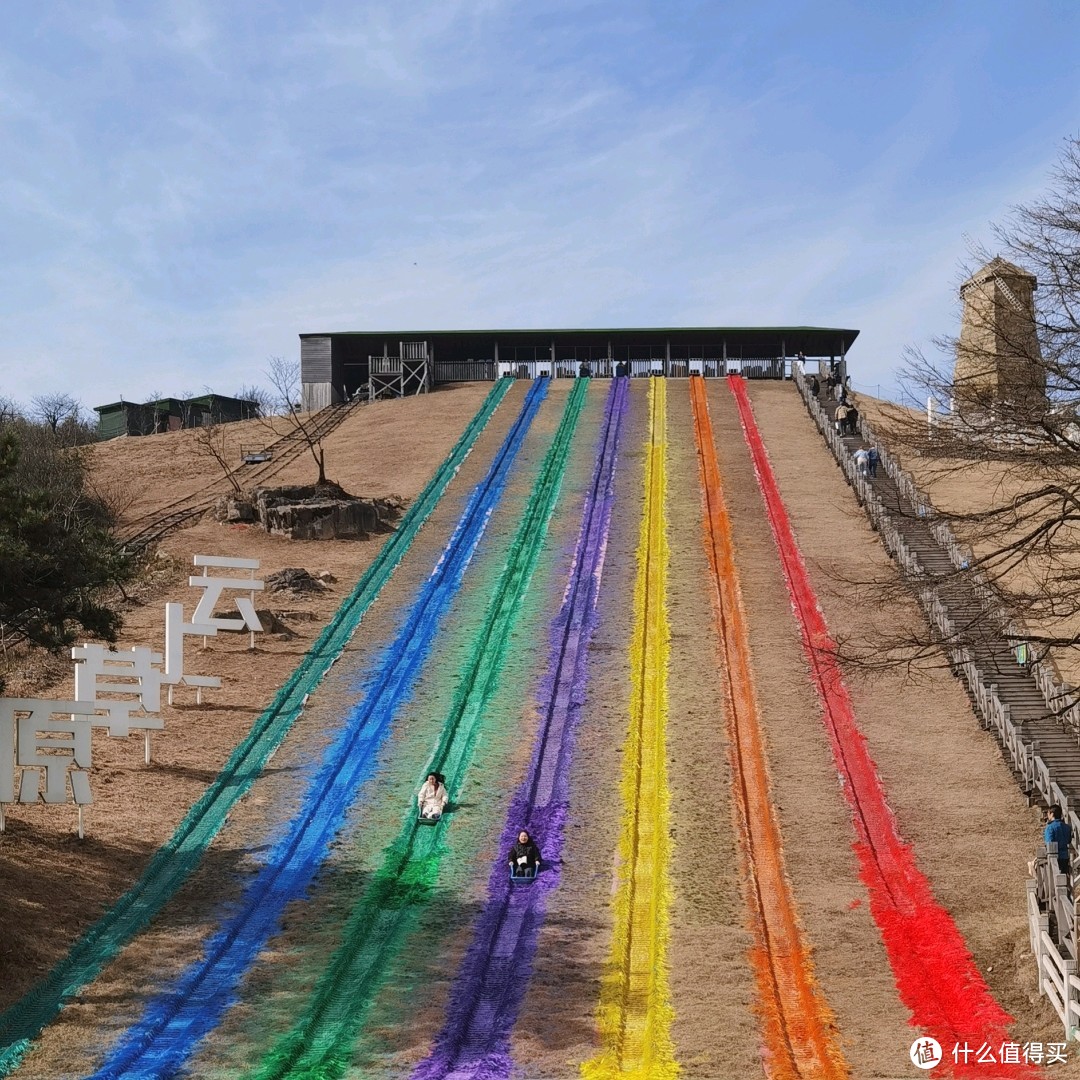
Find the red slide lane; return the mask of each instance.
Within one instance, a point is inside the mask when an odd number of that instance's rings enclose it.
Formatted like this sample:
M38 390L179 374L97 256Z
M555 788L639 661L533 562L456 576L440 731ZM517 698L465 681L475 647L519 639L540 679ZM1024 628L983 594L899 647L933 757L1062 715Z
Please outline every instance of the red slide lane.
M860 864L860 876L869 893L871 913L879 926L901 999L913 1015L911 1022L941 1043L944 1061L934 1075L949 1066L956 1077L988 1077L988 1064L976 1064L974 1052L969 1063L952 1065L953 1046L966 1044L975 1051L987 1043L998 1060L1002 1042L1009 1042L1013 1019L994 998L978 970L962 936L948 912L935 900L928 881L918 868L911 847L901 839L879 775L854 714L852 703L834 656L835 649L800 552L741 376L730 376L727 382L735 399L776 544L814 682L820 698L832 751L853 816L857 837L854 847ZM1045 1074L1027 1064L993 1066L994 1078L1031 1078Z

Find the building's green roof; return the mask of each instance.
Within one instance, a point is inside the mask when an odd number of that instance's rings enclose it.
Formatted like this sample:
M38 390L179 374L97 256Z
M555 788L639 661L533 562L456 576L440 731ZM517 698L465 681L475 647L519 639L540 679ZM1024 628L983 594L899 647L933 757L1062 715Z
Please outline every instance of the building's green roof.
M210 407L217 403L224 402L235 403L255 407L256 403L247 399L242 399L211 393L186 399L165 398L150 402L144 402L120 401L101 406L93 407L100 413L119 410L126 408L143 408L161 410L176 408L176 414L180 415L184 405L201 405Z
M258 404L248 399L242 399L214 393L209 393L200 396L184 399L184 404L195 404L211 406L217 403L225 402L251 406Z

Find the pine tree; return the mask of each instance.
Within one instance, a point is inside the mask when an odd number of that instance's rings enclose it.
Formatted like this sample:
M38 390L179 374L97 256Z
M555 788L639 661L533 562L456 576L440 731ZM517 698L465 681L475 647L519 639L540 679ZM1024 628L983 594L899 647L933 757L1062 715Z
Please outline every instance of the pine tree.
M35 455L52 456L52 469L35 460L27 469L20 468L20 441L13 430L0 431L0 647L31 644L57 651L83 635L114 641L121 624L120 615L102 602L102 588L129 580L132 572L131 561L110 534L107 510L85 491L82 460L47 444L35 446Z

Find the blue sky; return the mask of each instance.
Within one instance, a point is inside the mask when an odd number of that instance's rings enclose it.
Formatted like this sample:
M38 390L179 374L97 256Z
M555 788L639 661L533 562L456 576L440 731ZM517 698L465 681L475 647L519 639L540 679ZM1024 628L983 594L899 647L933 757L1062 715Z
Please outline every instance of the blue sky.
M269 355L297 356L300 331L408 327L809 324L860 328L850 367L857 385L889 387L903 348L956 328L955 285L968 238L990 241L989 224L1044 188L1065 136L1080 134L1080 6L1069 3L751 3L463 0L137 3L4 0L0 38L0 251L0 394L20 398L65 389L88 404L259 382Z

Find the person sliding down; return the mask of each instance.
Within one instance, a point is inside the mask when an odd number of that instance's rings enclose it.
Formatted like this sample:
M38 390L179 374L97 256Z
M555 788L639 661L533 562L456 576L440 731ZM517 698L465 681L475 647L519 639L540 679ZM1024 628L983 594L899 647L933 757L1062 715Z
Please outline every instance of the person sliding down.
M516 877L528 876L532 878L536 875L541 858L541 852L526 830L520 830L517 841L510 850L508 858L511 874Z
M436 819L441 816L449 799L445 785L440 780L436 773L430 773L417 795L419 811L423 818Z

